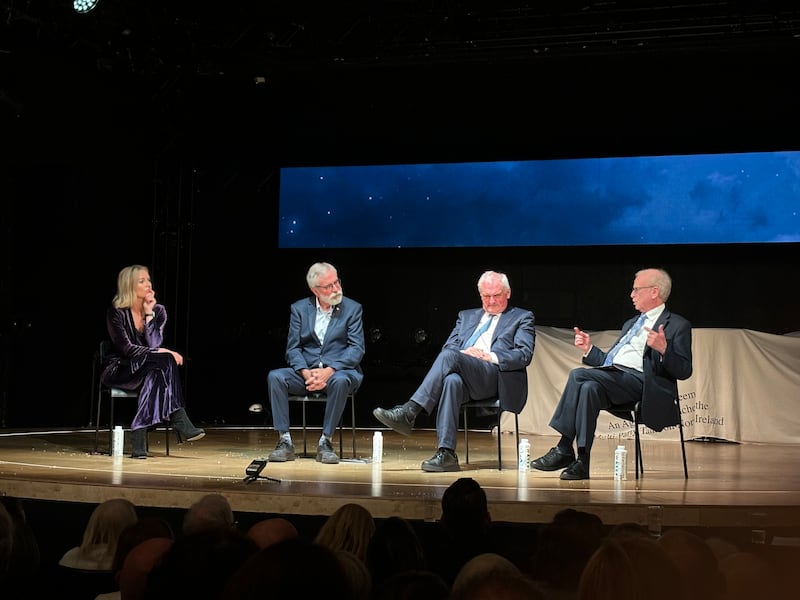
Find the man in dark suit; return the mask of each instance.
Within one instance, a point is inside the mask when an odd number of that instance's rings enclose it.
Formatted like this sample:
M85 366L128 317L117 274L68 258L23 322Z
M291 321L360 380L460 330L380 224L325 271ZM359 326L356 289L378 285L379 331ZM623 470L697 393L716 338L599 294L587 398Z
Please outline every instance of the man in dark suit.
M419 387L408 402L390 409L377 408L372 412L381 423L404 435L410 435L416 416L423 410L429 415L437 408L437 451L431 459L423 461L421 467L423 471L439 472L460 470L455 448L461 405L467 401L499 397L502 409L519 413L527 400L527 367L532 360L535 339L534 316L531 311L508 306L511 290L506 274L488 271L481 275L477 285L483 307L460 311L455 325L442 349Z
M628 404L641 400L641 422L657 432L679 423L675 403L677 396L677 381L690 377L692 373L691 324L684 318L668 310L665 304L671 292L672 283L669 275L663 269L647 268L636 273L630 295L637 314L623 324L619 340L607 353L592 345L590 335L576 327L574 344L583 351L583 363L591 368L577 368L572 370L549 425L561 434L558 445L531 462L531 467L545 471L563 470L559 478L566 480L589 479L590 462L589 458L599 412L623 404Z
M362 382L363 374L360 366L365 350L361 304L350 298L344 296L336 268L331 263L313 263L305 278L313 296L296 301L291 306L286 352L287 367L272 369L267 376L274 428L281 434L277 446L269 455L269 461L280 462L295 460L295 453L289 429L289 395L300 395L312 392L325 392L327 396L322 435L319 441L316 460L326 464L338 464L339 458L333 449L331 438L340 420L349 394L356 391Z

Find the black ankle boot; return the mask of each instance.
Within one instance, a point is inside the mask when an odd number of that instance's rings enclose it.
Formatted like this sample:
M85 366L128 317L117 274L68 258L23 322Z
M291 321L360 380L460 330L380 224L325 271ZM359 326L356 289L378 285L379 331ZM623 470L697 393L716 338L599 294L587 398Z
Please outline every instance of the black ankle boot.
M142 459L147 458L147 428L140 428L131 431L130 437L132 442L131 458Z
M170 421L173 428L182 435L186 441L195 441L200 439L205 436L204 430L196 427L193 424L186 413L185 409L181 408L174 412L170 417Z

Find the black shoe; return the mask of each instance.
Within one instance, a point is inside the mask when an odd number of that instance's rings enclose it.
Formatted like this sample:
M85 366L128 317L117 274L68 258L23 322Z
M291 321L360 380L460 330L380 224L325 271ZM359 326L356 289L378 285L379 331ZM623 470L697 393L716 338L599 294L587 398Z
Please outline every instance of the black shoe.
M565 469L560 475L560 479L565 480L582 480L589 479L589 464L580 459L577 459Z
M170 417L170 422L172 426L186 441L191 442L199 440L205 436L205 432L203 429L195 427L186 413L185 409L181 408L174 412Z
M452 472L461 471L456 453L452 450L445 448L439 448L432 458L426 460L421 463L421 470L428 472Z
M553 447L544 455L531 461L530 467L542 471L555 471L570 466L575 460L574 455L562 453L558 448Z
M330 441L325 437L318 446L317 451L316 461L325 464L338 464L340 461L339 457L334 451Z
M295 456L294 448L291 443L281 439L274 450L269 454L268 459L269 462L278 462L295 461Z
M378 421L397 432L406 436L410 436L414 423L414 419L409 417L401 404L390 409L377 408L373 410L373 414Z

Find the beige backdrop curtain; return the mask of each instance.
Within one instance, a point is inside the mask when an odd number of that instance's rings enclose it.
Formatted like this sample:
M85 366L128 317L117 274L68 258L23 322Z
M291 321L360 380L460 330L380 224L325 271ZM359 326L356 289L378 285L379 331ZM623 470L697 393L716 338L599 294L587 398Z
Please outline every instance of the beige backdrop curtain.
M693 376L687 380L679 382L685 439L708 438L749 443L800 444L800 338L797 334L777 335L750 330L705 328L693 330ZM534 359L528 368L529 382L528 402L519 419L521 432L534 435L557 435L547 424L565 383L569 370L581 366L581 353L573 344L574 335L571 329L537 326ZM596 434L597 438L611 440L633 438L632 425L626 421L614 418L604 411L601 415ZM607 350L618 337L619 331L591 332L593 343ZM662 439L680 439L677 426L657 433L643 427L642 435ZM513 431L513 415L505 414L502 420L502 431Z

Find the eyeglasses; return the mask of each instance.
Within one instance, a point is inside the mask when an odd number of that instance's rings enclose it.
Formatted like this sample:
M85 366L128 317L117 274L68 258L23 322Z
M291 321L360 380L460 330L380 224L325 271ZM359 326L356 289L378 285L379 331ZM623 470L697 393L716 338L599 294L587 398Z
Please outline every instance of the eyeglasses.
M328 293L332 291L337 287L341 287L342 283L341 279L336 279L335 281L329 284L325 285L319 285L315 286L316 288L324 291Z
M642 290L646 289L655 288L659 286L651 285L649 286L633 287L632 289L632 293L637 293Z

